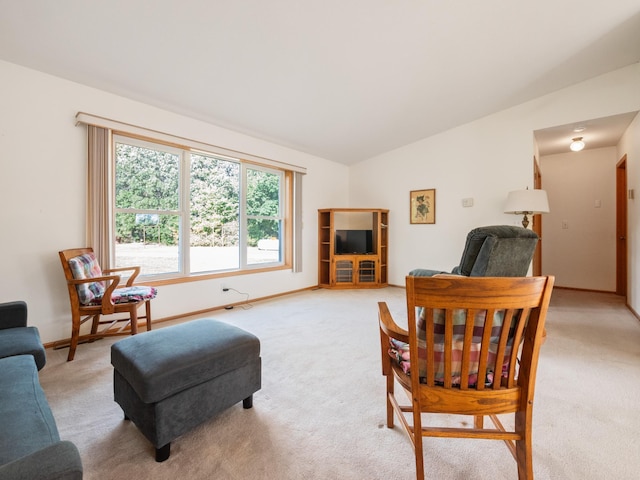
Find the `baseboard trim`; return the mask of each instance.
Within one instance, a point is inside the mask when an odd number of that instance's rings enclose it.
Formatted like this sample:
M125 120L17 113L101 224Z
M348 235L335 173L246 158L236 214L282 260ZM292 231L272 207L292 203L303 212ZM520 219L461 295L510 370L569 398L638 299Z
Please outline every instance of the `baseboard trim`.
M554 289L559 289L576 291L587 292L597 293L612 294L616 294L616 292L614 291L601 290L593 289L588 289L572 287L561 286L559 285L554 285Z
M186 317L201 315L211 312L222 310L230 306L235 307L240 307L249 303L248 301L239 301L241 302L232 303L184 313L160 318L152 321L152 325L158 324L175 320ZM252 302L258 302L303 292L318 289L318 286L314 285L309 287L304 288L252 299ZM60 345L69 344L71 339L70 337L46 343L43 344L45 348L53 348ZM124 337L127 333L123 333Z

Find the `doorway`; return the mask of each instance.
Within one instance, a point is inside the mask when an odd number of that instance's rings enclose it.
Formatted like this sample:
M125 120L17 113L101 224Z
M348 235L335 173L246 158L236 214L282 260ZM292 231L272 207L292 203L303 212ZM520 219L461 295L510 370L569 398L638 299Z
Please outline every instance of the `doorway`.
M627 157L619 150L607 158L608 165L591 163L590 167L599 169L601 182L608 178L605 193L600 190L602 183L592 190L605 197L589 195L566 199L558 205L551 205L552 214L545 217L544 248L544 261L540 262L534 257L533 270L536 274L542 262L546 271L551 267L559 273L565 287L611 292L626 297L634 286L630 283L628 230L629 186L627 179ZM566 187L560 183L566 175L567 188L599 180L590 178L584 165L568 165L564 170L552 164L552 157L564 158L556 155L575 155L568 150L571 140L577 136L583 137L586 143L585 152L576 154L589 156L586 151L616 147L638 114L638 110L610 116L550 127L534 131L534 183L542 188L567 195ZM606 216L596 217L609 233L604 235L587 235L591 247L596 254L594 261L587 260L582 252L572 248L571 240L576 233L585 232L587 208L607 208ZM535 170L538 166L545 169L544 183ZM596 232L595 225L589 224L590 232ZM599 198L609 198L603 204ZM534 225L543 227L538 220ZM579 201L582 208L575 208ZM576 158L566 157L570 162ZM615 174L610 170L615 166Z

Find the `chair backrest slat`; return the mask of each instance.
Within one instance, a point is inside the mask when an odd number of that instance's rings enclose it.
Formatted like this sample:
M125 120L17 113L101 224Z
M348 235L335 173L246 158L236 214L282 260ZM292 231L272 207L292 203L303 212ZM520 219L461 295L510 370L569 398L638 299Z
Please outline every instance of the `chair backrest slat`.
M426 365L426 383L430 386L435 386L435 366L437 362L436 359L436 353L434 349L427 350ZM423 311L426 316L426 332L425 339L426 345L430 345L434 344L434 324L433 311L432 309L424 310Z
M445 388L451 388L452 378L451 379L452 365L453 335L453 313L450 309L445 312L444 346L444 370L445 374L444 379L444 384Z
M441 386L448 389L475 390L513 388L517 383L518 367L520 346L529 330L525 326L532 318L537 322L537 308L540 304L547 277L497 278L482 277L480 282L469 282L467 277L441 276L427 280L417 277L407 277L407 305L419 316L418 327L409 328L410 337L423 338L425 343L421 355L415 350L419 360L427 365L420 365L421 381L429 386Z
M509 341L513 341L513 322L518 322L520 315L518 314L514 315L514 311L510 309L504 312L505 313L500 333L496 354L495 372L492 385L492 389L499 389L502 384L502 369L505 362L505 358L507 358L507 362L511 362L511 357L506 355ZM509 369L507 372L507 382L512 371ZM511 348L515 345L517 346L518 344L511 343Z
M464 338L462 358L461 375L460 388L464 390L469 389L469 376L471 361L471 352L475 323L473 322L466 322L464 334ZM475 318L476 312L472 309L467 314L468 318Z

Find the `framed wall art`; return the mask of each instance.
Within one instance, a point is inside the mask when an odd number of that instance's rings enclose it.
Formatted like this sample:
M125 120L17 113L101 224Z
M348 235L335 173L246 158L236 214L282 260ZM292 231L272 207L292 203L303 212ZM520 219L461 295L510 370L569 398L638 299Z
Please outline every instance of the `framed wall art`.
M410 192L410 224L435 224L436 193L436 189L426 189L424 190L416 190Z

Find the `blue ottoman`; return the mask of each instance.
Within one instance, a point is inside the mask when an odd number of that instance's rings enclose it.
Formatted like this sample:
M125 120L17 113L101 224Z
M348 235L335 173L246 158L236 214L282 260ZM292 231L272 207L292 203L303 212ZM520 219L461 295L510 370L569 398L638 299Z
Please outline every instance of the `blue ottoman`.
M156 461L161 462L169 458L171 441L222 411L241 401L244 408L251 408L253 394L261 388L261 370L260 343L257 337L237 327L211 319L201 319L128 337L113 344L111 350L111 362L114 368L114 398L124 411L125 419L130 419L156 448Z

